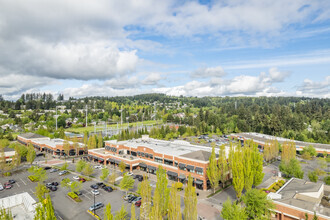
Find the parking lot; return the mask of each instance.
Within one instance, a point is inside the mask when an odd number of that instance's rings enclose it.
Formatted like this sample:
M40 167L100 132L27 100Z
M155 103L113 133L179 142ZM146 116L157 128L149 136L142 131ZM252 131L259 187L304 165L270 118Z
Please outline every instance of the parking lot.
M67 196L68 190L67 188L63 188L59 186L57 191L51 192L49 193L51 197L53 204L55 210L59 216L63 219L95 219L86 212L94 202L94 196L91 192L92 190L91 185L96 183L98 181L90 180L82 184L82 189L80 190L83 194L80 197L83 201L78 203L72 200ZM10 179L13 179L17 182L13 184L13 187L14 188L0 191L0 198L9 196L25 192L28 192L37 202L37 198L34 194L37 183L32 183L27 177L31 174L26 171L22 171L17 173L10 177L1 178L2 185ZM112 192L108 192L100 188L99 190L100 194L95 196L95 202L101 202L105 205L111 203L112 208L112 212L114 215L116 211L120 210L122 203L126 206L127 211L130 215L131 203L124 201L123 197L126 193L119 190L115 190ZM58 182L60 185L61 179L68 178L72 181L77 181L73 179L74 174L69 173L69 174L63 176L59 176L58 172L54 173L50 173L47 169L47 174L48 178L44 183L53 182ZM103 210L105 208L100 208L102 209L96 210L96 214L103 218L104 213ZM95 170L95 175L100 175L101 171L99 170ZM139 209L140 208L136 207L136 215L139 216ZM134 188L137 189L138 185L138 181L137 179ZM74 165L69 165L71 169Z

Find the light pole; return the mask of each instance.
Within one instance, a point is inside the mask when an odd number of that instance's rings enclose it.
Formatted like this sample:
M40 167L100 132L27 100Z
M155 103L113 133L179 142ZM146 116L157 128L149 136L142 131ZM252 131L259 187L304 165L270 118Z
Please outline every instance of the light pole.
M96 209L95 204L95 193L93 193L94 197L94 210L93 208L94 212L94 217L95 215L95 207Z

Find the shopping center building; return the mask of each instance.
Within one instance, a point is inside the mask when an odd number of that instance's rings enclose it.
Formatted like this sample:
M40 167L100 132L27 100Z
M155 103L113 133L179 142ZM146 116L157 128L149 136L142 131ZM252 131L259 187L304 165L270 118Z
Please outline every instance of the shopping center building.
M49 153L55 155L61 156L65 154L65 151L63 147L65 142L65 140L61 139L51 139L48 137L43 136L38 134L30 133L24 133L17 136L17 141L22 144L26 145L31 144L37 150L41 152L44 152ZM69 145L69 155L72 156L76 155L76 151L78 155L82 155L87 154L87 152L85 148L85 145L81 143L77 143L76 145L71 141L67 141Z
M124 141L119 141L113 140L105 142L105 148L103 148L88 150L89 157L95 161L109 165L117 166L121 161L125 163L127 168L131 171L135 169L139 169L148 173L155 174L160 164L167 172L168 180L178 181L185 183L189 175L193 178L195 186L200 189L206 190L209 186L208 180L206 172L209 164L209 158L211 154L212 148L204 146L193 145L188 142L179 140L172 141L168 141L153 139L146 135L145 134L142 138ZM218 153L218 149L216 149L216 153Z

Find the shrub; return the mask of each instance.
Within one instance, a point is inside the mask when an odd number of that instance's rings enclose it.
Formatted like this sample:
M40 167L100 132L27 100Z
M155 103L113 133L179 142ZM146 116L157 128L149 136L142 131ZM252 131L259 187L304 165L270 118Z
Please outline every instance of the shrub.
M277 185L278 187L282 187L284 185L282 183L278 182Z
M279 184L280 182L283 186L284 185L285 181L283 180L279 180Z
M80 196L78 196L73 192L69 192L67 195L71 198L77 202L81 202L82 200L78 197Z
M326 185L330 185L330 176L326 176L325 178L324 176L324 181Z
M180 190L181 191L183 187L183 184L181 182L177 182L176 181L175 186L177 189L178 190Z
M276 191L274 189L272 189L268 191L275 193Z
M322 176L326 174L326 172L325 171L317 168L313 171L317 174L315 175Z
M276 191L279 190L279 186L276 185L272 188Z
M11 176L11 172L6 172L2 174L5 176Z
M308 178L309 178L311 182L317 182L318 181L318 177L315 171L311 172L308 173Z
M37 182L38 180L38 178L32 175L28 176L28 178L33 182Z

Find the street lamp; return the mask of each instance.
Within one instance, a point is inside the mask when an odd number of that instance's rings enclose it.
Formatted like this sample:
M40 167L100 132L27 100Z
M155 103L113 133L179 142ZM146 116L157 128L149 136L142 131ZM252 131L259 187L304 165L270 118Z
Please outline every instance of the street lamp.
M94 217L95 215L95 208L96 210L95 203L95 193L93 193L94 197L94 210L93 208L94 212Z

